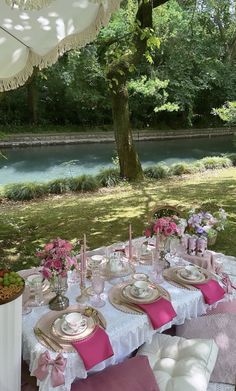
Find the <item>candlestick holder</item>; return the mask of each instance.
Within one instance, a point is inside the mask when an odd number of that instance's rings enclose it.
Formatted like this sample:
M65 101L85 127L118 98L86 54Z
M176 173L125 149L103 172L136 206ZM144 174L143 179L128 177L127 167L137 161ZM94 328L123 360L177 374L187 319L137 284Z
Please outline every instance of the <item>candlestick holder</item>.
M88 296L86 290L85 277L86 279L86 272L84 272L80 281L80 294L76 299L76 301L80 303L84 303L88 300Z

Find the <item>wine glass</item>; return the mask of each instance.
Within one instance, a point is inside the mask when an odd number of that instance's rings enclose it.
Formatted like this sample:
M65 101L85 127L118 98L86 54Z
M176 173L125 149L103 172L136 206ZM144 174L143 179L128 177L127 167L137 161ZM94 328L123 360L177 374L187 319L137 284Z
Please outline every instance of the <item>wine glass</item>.
M164 269L165 264L161 259L160 261L158 252L154 251L153 253L152 251L152 270L151 272L152 278L155 282L160 284L160 283L164 282L164 279L162 274Z
M43 278L40 276L36 277L32 280L32 286L34 294L34 301L32 304L32 306L36 306L36 307L44 305L43 288Z
M93 273L91 283L92 281L92 287L94 294L91 299L91 304L96 307L102 307L105 305L105 301L101 299L101 294L103 293L105 284L105 280L103 276L102 278L100 271L98 270L94 270Z

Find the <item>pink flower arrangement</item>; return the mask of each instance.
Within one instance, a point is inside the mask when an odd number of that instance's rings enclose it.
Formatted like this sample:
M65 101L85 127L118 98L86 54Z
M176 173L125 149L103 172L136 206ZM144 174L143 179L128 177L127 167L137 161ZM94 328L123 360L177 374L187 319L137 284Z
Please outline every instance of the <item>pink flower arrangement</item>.
M179 229L175 221L174 216L172 217L162 217L151 223L150 226L145 229L145 236L148 237L152 237L152 236L157 234L161 236L162 237L167 238L167 237L179 235Z
M66 277L69 270L78 269L78 262L77 258L74 254L75 247L79 244L78 242L74 245L68 241L57 238L48 243L44 246L43 250L36 253L36 256L42 260L41 262L42 270L41 270L43 277L47 279L51 279L57 276Z

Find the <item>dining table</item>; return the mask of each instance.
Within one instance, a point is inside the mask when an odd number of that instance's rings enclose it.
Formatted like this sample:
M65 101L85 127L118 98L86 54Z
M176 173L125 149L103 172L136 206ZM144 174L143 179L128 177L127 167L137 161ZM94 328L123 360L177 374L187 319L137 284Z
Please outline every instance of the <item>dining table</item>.
M114 280L105 281L105 286L103 294L103 298L106 302L105 306L98 309L102 315L106 322L106 332L109 338L114 354L110 357L94 366L90 369L86 370L83 360L77 352L63 352L63 357L66 358L66 365L64 371L64 384L56 387L56 391L70 391L71 385L76 378L85 379L89 374L100 371L109 366L120 362L129 357L143 344L152 340L154 333L161 333L175 325L181 325L188 319L195 318L206 313L211 306L206 304L199 289L193 290L189 290L171 283L170 281L164 280L160 284L168 293L176 315L171 321L163 325L159 329L154 330L148 316L144 313L129 313L129 311L121 311L111 304L108 297L110 290L114 288ZM22 325L22 352L23 358L28 364L31 375L33 375L37 367L39 358L47 349L52 359L56 358L58 353L47 348L39 341L34 332L34 328L39 319L50 311L48 305L42 305L37 307L33 307L30 313L23 316ZM69 299L70 306L82 306L76 300L80 292L79 283L69 283L66 295ZM43 380L38 380L39 391L51 391L55 390L51 383L50 375ZM153 270L151 265L139 264L135 266L137 273L144 273L148 275L153 279ZM104 254L104 248L92 250L89 254ZM85 305L90 305L90 296L88 295ZM92 284L88 279L86 283L88 287ZM225 259L223 253L220 259L221 260ZM174 256L172 260L174 266L175 262ZM228 300L227 294L223 300ZM38 268L34 268L33 271L37 272ZM187 260L182 263L188 265ZM20 271L23 275L25 271ZM213 306L217 306L216 302Z

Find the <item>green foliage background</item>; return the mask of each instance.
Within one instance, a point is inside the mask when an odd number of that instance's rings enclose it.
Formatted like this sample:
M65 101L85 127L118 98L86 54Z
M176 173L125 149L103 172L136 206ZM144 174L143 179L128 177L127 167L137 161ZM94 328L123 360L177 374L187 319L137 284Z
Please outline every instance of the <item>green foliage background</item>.
M171 0L153 11L154 33L142 32L150 35L148 42L148 51L144 54L149 62L140 61L139 68L131 69L129 84L131 118L133 126L139 128L148 126L160 128L171 127L175 128L192 126L201 127L219 125L220 117L212 114L212 109L221 107L225 102L236 100L236 27L235 6L232 0L179 1ZM92 127L99 125L110 125L112 121L111 104L106 72L110 62L124 53L128 54L135 50L131 38L134 28L134 17L137 5L135 0L123 1L122 8L114 15L108 26L102 30L95 41L83 49L67 53L52 67L37 73L35 79L19 89L1 94L0 99L0 125L23 125L32 122L27 94L31 84L34 83L36 101L37 119L38 125L76 125Z

